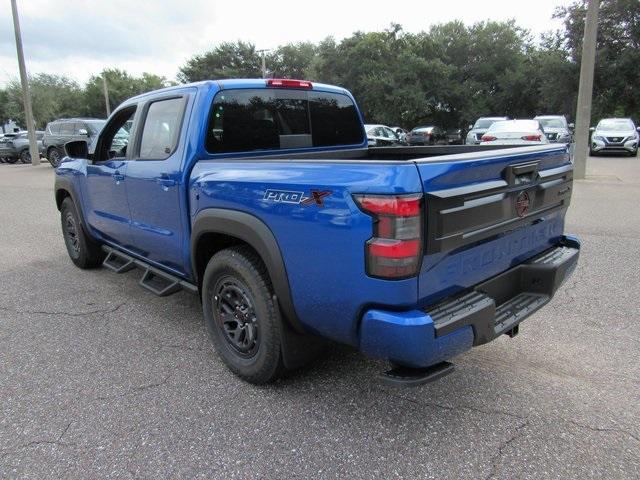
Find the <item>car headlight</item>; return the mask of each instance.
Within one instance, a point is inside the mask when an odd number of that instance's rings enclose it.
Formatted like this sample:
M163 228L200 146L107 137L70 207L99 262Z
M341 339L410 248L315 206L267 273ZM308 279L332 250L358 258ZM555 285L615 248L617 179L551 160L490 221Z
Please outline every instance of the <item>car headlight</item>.
M596 135L597 136L593 136L593 140L602 141L604 141L604 138L602 136Z

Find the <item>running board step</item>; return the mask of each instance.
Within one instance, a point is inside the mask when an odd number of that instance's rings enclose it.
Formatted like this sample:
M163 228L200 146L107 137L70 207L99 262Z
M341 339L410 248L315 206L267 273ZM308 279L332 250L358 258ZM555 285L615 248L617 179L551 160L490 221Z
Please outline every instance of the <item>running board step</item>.
M144 272L139 282L142 287L159 296L167 296L182 290L198 295L198 287L176 276L154 267L143 261L108 246L103 246L103 250L108 254L102 265L117 273L123 273L137 267L143 269Z
M414 368L397 366L390 370L379 375L379 379L387 385L397 387L414 387L435 381L453 372L454 370L454 365L445 361L429 367L423 368Z
M131 270L136 267L136 265L131 257L126 256L114 250L110 250L107 255L103 262L103 266L111 270L116 273L123 273Z
M159 296L167 296L177 292L182 289L178 279L167 274L162 273L157 270L148 267L145 271L139 283L143 287L155 294Z

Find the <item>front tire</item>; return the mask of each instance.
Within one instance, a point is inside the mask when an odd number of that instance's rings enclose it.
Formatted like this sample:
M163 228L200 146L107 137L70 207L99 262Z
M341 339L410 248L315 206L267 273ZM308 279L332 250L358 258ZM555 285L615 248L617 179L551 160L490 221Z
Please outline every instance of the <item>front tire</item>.
M86 234L83 227L75 205L71 198L67 197L63 202L61 208L61 223L64 240L69 256L74 264L81 269L95 268L101 265L104 258L104 254L99 243L98 243Z
M59 165L62 159L63 155L62 151L58 148L57 147L53 147L48 150L47 158L50 163L52 167L57 168Z
M6 163L13 164L17 163L18 157L6 157L5 159Z
M205 323L210 338L219 356L231 371L243 379L254 384L263 384L271 382L280 376L284 370L282 359L282 319L275 304L271 282L263 262L253 250L245 246L225 249L215 254L209 261L203 277L202 300Z

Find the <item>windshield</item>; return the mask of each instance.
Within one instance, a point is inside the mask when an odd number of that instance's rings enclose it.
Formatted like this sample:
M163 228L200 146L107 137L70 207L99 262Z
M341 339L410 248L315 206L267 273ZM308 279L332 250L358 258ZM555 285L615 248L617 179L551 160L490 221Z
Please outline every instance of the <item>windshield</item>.
M635 130L632 122L628 120L620 119L612 119L610 120L603 120L599 123L597 128L598 130L619 131L624 131Z
M538 122L545 128L565 128L564 122L561 121L563 120L557 119L538 119Z
M486 129L490 127L496 122L499 120L493 119L478 119L474 125L473 129Z

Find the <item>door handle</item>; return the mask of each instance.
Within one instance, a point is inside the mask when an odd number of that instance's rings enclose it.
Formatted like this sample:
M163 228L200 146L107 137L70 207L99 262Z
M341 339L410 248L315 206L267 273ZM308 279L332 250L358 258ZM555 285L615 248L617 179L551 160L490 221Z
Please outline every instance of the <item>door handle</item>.
M167 178L156 178L156 181L160 186L167 187L175 186L177 184L176 180L171 179Z
M112 174L113 179L117 182L115 183L118 183L124 180L125 178L126 177L117 171Z

